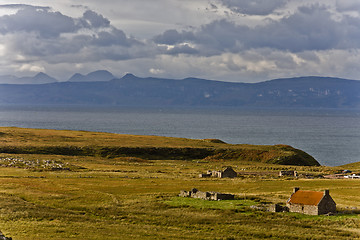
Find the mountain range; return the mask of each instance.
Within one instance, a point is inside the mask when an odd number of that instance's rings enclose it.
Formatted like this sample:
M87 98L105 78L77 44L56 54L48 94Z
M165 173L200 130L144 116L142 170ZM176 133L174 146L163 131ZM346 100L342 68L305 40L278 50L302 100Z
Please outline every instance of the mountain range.
M39 84L52 83L59 82L58 80L42 72L41 72L32 77L18 77L11 75L6 75L0 76L0 84ZM66 81L73 82L82 82L103 81L107 81L111 80L115 78L113 74L108 71L104 70L98 70L85 75L78 73L75 74Z
M29 78L17 81L18 84L0 84L0 105L19 104L56 104L65 105L69 104L86 105L133 106L175 106L198 107L262 107L271 108L275 107L296 108L351 108L360 109L360 81L337 78L308 76L309 77L288 78L278 79L256 83L236 83L193 78L186 78L181 80L157 78L141 78L128 73L121 78L116 78L108 71L100 70L87 75L75 74L67 82L59 82L43 73L37 74L33 79L42 84L19 84Z
M104 70L97 70L99 71L92 72L86 75L84 75L77 73L72 76L68 81L71 82L85 82L104 81L109 81L115 78L113 74L108 71Z
M11 75L6 75L0 76L0 84L41 84L57 82L57 80L56 79L51 77L44 73L40 72L33 77L18 77Z

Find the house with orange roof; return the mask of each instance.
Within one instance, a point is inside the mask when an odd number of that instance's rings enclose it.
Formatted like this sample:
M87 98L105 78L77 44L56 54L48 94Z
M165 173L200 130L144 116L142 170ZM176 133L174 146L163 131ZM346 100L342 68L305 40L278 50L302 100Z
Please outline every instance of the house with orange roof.
M293 193L287 202L287 207L289 208L289 212L295 212L304 214L315 215L319 215L331 213L336 213L336 204L330 195L328 189L322 192L316 191L310 191L300 190L300 188L294 188Z

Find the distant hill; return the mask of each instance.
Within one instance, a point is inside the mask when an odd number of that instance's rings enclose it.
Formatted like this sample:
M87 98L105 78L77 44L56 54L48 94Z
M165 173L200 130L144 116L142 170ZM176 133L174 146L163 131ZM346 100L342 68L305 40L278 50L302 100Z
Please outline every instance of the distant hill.
M121 78L108 81L84 81L84 80L35 85L0 85L0 104L72 104L126 106L185 106L196 107L203 106L252 107L321 108L355 108L360 109L360 81L325 77L306 77L278 79L257 83L235 83L192 78L188 78L181 80L154 78L141 78L128 74ZM74 80L82 76L74 75ZM99 76L105 73L100 71Z
M87 156L128 157L136 157L146 159L205 159L209 161L229 160L288 165L307 166L319 166L320 164L311 156L305 152L287 145L277 145L269 146L265 145L231 144L227 144L219 140L211 141L181 138L153 136L127 135L108 133L104 133L84 132L63 130L33 129L0 127L0 152L5 153L28 154L51 154L73 156ZM69 145L69 139L73 139L75 136L76 140Z
M92 72L86 75L84 75L77 73L72 76L68 81L71 82L88 82L105 81L109 81L115 78L113 74L108 71L104 70L97 70L99 71Z
M40 72L33 77L17 77L10 75L0 76L0 84L38 84L53 83L58 81L56 79L51 77L44 73Z

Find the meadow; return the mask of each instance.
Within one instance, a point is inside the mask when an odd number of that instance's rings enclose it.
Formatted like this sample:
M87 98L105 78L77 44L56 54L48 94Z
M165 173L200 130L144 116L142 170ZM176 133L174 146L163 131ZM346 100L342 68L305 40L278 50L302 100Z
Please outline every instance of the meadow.
M107 147L186 147L223 148L224 143L213 141L205 141L144 136L133 136L99 133L8 128L0 128L0 148L5 149L18 149L12 153L0 153L0 229L5 235L14 239L190 239L360 239L360 180L350 179L325 179L323 175L337 173L346 168L360 173L360 163L336 167L283 165L252 161L231 158L219 159L215 157L195 158L181 156L180 159L158 159L145 155L132 156L124 154L81 154L77 155L46 153L44 146L59 147L67 146L80 147L98 146ZM259 208L271 203L285 203L291 194L294 186L306 190L319 190L330 189L330 193L337 204L338 214L331 216L310 216L292 213L270 213ZM177 197L181 189L188 190L196 188L202 191L213 191L236 194L236 199L232 201L207 201L196 199ZM239 173L239 177L232 179L198 178L198 174L211 170L221 169L225 166L231 166ZM298 171L302 178L278 177L278 172L284 169ZM18 153L21 148L36 148L38 152ZM263 148L259 146L246 146L250 148ZM226 146L233 149L238 146Z

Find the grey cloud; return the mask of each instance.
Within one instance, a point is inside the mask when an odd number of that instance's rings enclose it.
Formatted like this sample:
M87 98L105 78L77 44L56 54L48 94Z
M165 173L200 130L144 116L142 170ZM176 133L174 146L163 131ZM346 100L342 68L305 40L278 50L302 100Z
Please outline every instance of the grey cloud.
M10 6L18 10L15 14L0 16L0 36L2 41L6 46L7 51L19 54L27 61L33 61L29 59L41 59L50 63L71 62L86 62L106 59L117 60L130 59L145 56L147 56L147 52L154 54L153 50L148 50L155 47L152 43L145 44L132 37L128 37L123 31L111 25L109 20L97 13L89 10L85 11L82 17L78 18L74 18L64 15L59 12L54 12L49 8L39 8L32 6L23 5L19 6ZM160 51L155 46L156 52Z
M226 52L238 53L247 49L265 48L269 48L293 52L300 52L310 50L347 49L360 48L360 18L345 16L340 21L335 21L332 17L331 12L322 6L315 5L304 7L299 7L295 13L289 16L283 18L278 21L270 21L266 24L252 28L234 23L227 20L218 20L203 26L191 35L187 32L173 34L173 38L170 38L168 33L155 37L155 39L166 39L170 42L179 44L180 40L192 43L196 45L199 52L204 55L214 55ZM173 41L168 40L173 39Z
M89 10L87 10L83 15L83 16L80 20L84 27L89 28L105 28L110 26L110 21L102 16L102 15L96 13L96 12Z
M314 52L310 51L306 51L296 54L302 59L303 59L308 62L312 62L319 63L320 61L319 57Z
M37 9L48 10L52 9L50 7L36 6L24 4L2 4L4 5L0 5L0 8L15 9L21 9L28 8Z
M180 34L177 30L172 29L166 31L162 34L154 37L154 41L155 43L172 45L183 42L189 40L193 40L195 39L193 34L192 32L184 31L183 30Z
M11 52L20 54L27 57L26 59L37 58L47 58L45 57L55 58L63 54L76 53L82 50L93 39L89 36L83 35L79 35L73 38L69 39L61 37L55 39L51 38L39 38L36 34L32 33L23 32L21 33L13 34L8 36L6 42L7 46Z
M289 0L219 0L222 4L230 9L234 12L243 14L256 15L267 15L272 13L277 9L284 6L288 1Z
M13 36L13 37L8 45L14 52L20 52L22 55L30 57L40 58L52 63L65 62L85 62L105 59L116 60L122 60L140 57L138 51L142 52L146 52L145 46L133 39L126 37L120 30L114 29L113 32L103 32L93 35L78 34L70 38L61 37L54 39L37 38L33 33L19 33Z
M166 54L174 55L183 54L198 54L198 50L189 46L190 45L184 44L186 45L179 45L166 51Z
M26 8L21 9L15 14L11 15L7 15L0 17L0 33L4 34L24 31L25 32L36 32L41 36L46 38L53 37L58 37L62 33L67 33L76 31L78 28L75 24L73 19L64 15L59 12L50 12L48 8L24 7Z
M102 31L97 34L98 35L93 36L93 43L99 46L107 46L116 45L129 46L132 44L131 43L130 39L128 39L125 33L119 29L113 28L110 32L108 31Z
M155 44L156 43L173 45L177 44L178 47L181 42L185 44L189 42L197 45L197 49L193 49L192 51L187 51L188 54L195 54L200 53L204 55L215 55L220 54L225 51L235 51L239 38L240 39L243 32L248 32L249 28L245 26L238 26L226 20L218 20L203 26L199 29L193 33L189 32L178 32L175 30L169 30L160 35L154 37Z
M238 51L240 46L240 42L244 42L245 37L246 39L246 34L250 32L250 30L247 26L237 25L235 23L224 20L219 20L203 26L196 36L198 41L202 43L208 47L221 51L221 52L226 51L234 52Z
M307 50L322 50L340 47L339 44L342 38L346 37L342 29L348 27L343 23L334 21L331 17L331 13L319 6L314 6L310 7L300 7L297 12L290 16L282 19L278 22L273 22L266 26L258 27L252 32L253 36L252 41L248 43L250 47L267 47L292 51L297 52Z
M337 0L336 2L336 6L337 10L341 12L344 11L356 11L360 12L360 1L356 0Z

